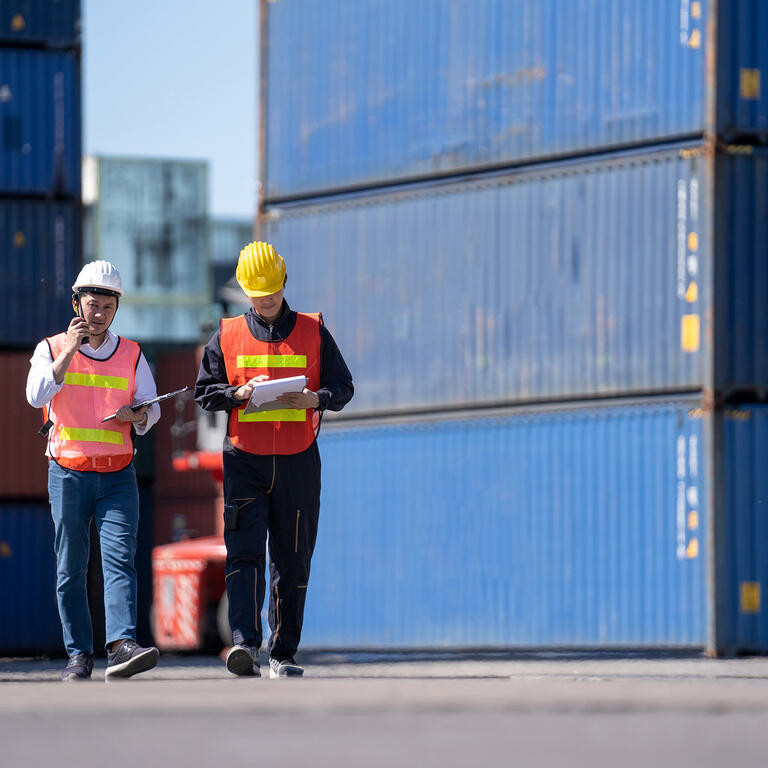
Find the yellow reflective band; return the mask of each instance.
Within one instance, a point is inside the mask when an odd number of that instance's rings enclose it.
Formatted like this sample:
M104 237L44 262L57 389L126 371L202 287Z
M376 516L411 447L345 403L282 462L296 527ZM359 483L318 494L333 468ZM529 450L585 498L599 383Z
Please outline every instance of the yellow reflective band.
M292 422L302 422L306 421L306 410L286 409L275 410L245 414L244 410L238 411L238 422L264 422L269 421Z
M237 368L307 368L307 360L306 355L238 355L236 361Z
M115 389L127 391L129 387L129 379L117 376L107 376L95 374L79 373L74 373L66 372L64 379L65 384L111 389Z
M63 441L77 441L106 443L118 445L123 445L124 441L122 433L110 430L79 428L61 428L60 432L60 436Z

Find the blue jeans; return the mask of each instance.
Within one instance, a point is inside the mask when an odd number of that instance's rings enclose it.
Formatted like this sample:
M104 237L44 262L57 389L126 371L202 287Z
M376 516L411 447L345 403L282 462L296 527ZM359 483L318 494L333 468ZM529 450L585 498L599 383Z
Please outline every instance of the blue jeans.
M84 652L93 654L93 635L87 596L86 583L90 543L90 524L93 517L100 535L103 572L107 646L116 639L136 639L136 603L137 579L134 565L139 515L139 499L134 464L116 472L83 472L65 469L52 460L49 464L48 490L55 529L55 550L57 562L57 598L65 646L69 656Z

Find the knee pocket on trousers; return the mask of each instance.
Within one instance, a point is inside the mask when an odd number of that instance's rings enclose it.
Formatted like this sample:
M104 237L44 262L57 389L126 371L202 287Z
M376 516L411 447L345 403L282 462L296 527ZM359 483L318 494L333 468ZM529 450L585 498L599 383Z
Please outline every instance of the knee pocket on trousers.
M234 499L224 504L224 514L223 512L225 530L238 530L240 526L240 512L255 500L251 498L249 499Z

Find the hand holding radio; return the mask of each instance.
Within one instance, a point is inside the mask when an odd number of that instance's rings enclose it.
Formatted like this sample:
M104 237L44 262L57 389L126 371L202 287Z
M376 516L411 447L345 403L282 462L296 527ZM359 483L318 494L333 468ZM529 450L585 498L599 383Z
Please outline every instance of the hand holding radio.
M66 343L67 348L72 351L77 351L83 343L87 343L89 338L88 324L82 317L74 317L70 322L67 330Z

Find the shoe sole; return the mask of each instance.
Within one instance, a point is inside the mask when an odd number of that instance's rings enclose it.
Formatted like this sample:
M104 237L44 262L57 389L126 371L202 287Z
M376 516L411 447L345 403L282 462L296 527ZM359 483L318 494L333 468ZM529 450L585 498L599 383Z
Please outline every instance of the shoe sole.
M63 682L85 682L91 679L91 675L90 674L86 676L74 674L69 674L61 677Z
M228 654L226 658L226 667L229 672L237 676L251 676L260 677L260 669L255 663L253 657L244 649L233 649Z
M108 667L105 673L105 680L109 680L115 678L127 678L139 673L147 671L153 668L157 665L159 657L159 651L155 648L151 648L121 664L112 667Z
M303 669L290 668L286 669L281 669L280 672L275 672L270 666L270 679L274 679L292 677L303 677Z

